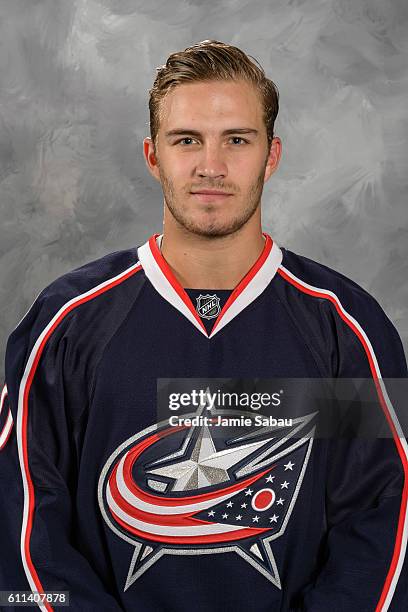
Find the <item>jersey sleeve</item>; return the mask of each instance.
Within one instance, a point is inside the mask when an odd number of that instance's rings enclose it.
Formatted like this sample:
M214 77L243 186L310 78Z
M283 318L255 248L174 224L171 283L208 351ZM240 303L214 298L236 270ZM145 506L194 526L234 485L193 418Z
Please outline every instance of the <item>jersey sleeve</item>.
M360 303L350 303L340 311L342 318L338 317L337 330L339 377L357 377L371 381L377 397L374 409L381 412L386 435L330 439L326 496L327 535L322 545L320 568L316 572L314 582L305 586L298 609L304 612L342 612L348 610L380 611L391 610L395 612L408 609L408 570L406 557L407 525L407 464L408 448L401 423L406 419L407 406L401 393L402 385L407 385L407 366L401 341L395 328L375 300L359 295Z
M0 451L0 520L2 532L2 553L0 559L0 590L16 590L47 592L69 592L69 610L95 610L118 611L122 609L111 585L106 584L81 549L75 529L75 486L78 456L74 430L86 403L87 390L80 372L85 368L74 356L71 348L72 318L63 306L68 301L61 296L41 294L8 339L5 364L7 397L3 392L3 412L10 410L11 427ZM38 607L49 612L60 607L56 604L45 602Z

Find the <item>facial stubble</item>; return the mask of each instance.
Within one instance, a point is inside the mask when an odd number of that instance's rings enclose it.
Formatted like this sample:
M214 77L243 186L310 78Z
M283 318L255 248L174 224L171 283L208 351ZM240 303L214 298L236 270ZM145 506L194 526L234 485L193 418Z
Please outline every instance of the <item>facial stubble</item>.
M190 218L179 203L172 180L164 173L162 167L159 166L160 177L165 203L170 212L176 221L189 232L204 237L220 237L235 233L241 229L253 216L260 205L263 190L266 161L262 170L256 179L251 185L248 191L245 208L227 222L223 224L210 218L207 222L201 223L197 223L194 218ZM210 216L212 211L216 212L218 208L209 203L204 211ZM226 186L218 184L207 184L205 188L221 189L225 190ZM189 191L184 190L185 197L189 197Z

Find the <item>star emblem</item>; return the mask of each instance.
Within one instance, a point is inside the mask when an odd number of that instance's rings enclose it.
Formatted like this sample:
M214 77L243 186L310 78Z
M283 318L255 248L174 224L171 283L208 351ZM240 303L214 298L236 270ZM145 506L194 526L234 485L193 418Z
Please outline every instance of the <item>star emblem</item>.
M263 427L249 432L238 430L234 437L221 436L213 439L211 435L212 429L202 425L192 426L174 437L167 419L138 432L123 442L112 452L102 470L98 486L98 501L104 520L117 536L134 546L124 587L125 591L157 561L164 555L214 554L231 551L249 563L276 587L281 588L280 577L272 549L273 541L284 533L311 453L314 431L311 422L315 415L311 414L293 420L294 427L284 434L273 427ZM141 486L149 491L150 497L145 509L139 511L144 517L141 529L143 535L135 535L127 524L127 507L124 505L125 527L118 528L114 504L128 503L117 483L125 490L129 485L121 479L125 463L134 451L140 448L140 458L145 451L149 443L148 459L138 458L128 479L140 485L135 474L146 475L145 484ZM251 504L241 503L243 498L257 495L264 483L281 482L284 469L293 471L294 493L290 492L290 505L283 524L273 530L269 523L277 523L279 516L252 515ZM201 542L174 544L174 536L181 533L180 528L188 535L198 529L203 533ZM178 504L197 508L196 516L201 524L187 523L184 515L176 510L175 498ZM235 504L244 510L242 514L231 514L232 519L241 523L235 527L228 522L229 513L223 510ZM212 532L232 535L214 547ZM144 504L141 491L136 496L132 492L131 505ZM150 535L160 531L165 533L160 542ZM226 414L226 410L218 411L215 407L210 409L211 415ZM161 515L160 525L152 519L152 514ZM182 491L196 490L197 494L180 495ZM196 416L204 409L201 405L198 411L184 416ZM112 478L116 485L115 490L111 489L108 478ZM170 519L172 514L178 517L179 525ZM245 479L249 481L239 490L239 483ZM288 488L290 483L285 480L280 488ZM262 507L262 496L257 496L257 504ZM239 416L242 411L231 410L232 414ZM215 506L210 500L221 500ZM269 474L273 466L276 475ZM243 536L246 529L251 537ZM294 460L283 463L289 457ZM301 436L293 437L302 430ZM259 533L252 536L250 531ZM170 513L164 512L168 506ZM171 494L178 491L177 497Z
M228 470L243 459L266 444L265 440L245 444L238 447L217 451L208 427L203 425L192 450L190 457L166 466L148 469L148 473L170 478L174 480L172 490L177 491L196 489L229 481Z

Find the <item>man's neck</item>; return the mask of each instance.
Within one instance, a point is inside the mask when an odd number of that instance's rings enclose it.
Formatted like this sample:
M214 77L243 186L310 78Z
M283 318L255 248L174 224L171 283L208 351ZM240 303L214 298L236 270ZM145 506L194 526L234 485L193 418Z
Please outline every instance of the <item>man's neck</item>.
M232 289L236 286L258 259L264 247L264 238L260 227L256 228L244 226L238 232L222 237L210 238L202 237L184 230L179 232L164 232L161 247L162 253L176 278L184 288L199 289Z

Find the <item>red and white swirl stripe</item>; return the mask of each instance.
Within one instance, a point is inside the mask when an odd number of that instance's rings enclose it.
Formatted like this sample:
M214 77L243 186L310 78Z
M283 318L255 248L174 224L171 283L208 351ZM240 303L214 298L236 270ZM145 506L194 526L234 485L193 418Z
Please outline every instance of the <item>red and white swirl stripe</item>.
M210 543L240 539L266 532L265 528L242 527L235 525L210 522L194 517L196 513L216 505L238 494L265 474L267 470L234 484L212 492L188 496L178 497L160 496L146 492L139 487L132 476L132 472L135 461L141 456L143 452L163 437L170 435L181 429L174 427L149 436L127 451L115 465L106 483L106 501L113 518L124 529L134 535L150 540L171 543Z

